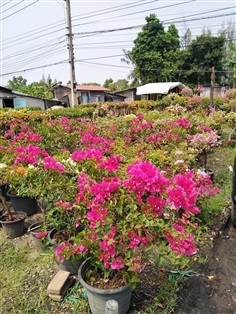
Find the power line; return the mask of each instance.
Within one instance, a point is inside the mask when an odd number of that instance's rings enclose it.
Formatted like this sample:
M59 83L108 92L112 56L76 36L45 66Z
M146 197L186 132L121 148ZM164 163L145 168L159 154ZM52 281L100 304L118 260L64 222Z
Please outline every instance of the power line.
M200 20L209 19L221 17L236 15L236 12L232 12L232 13L217 15L213 16L209 16L200 18L196 18L187 20L184 20L185 22L188 22ZM183 20L177 21L179 20L175 21L172 21L172 23L182 23L183 21ZM171 23L165 22L162 23L165 24L169 24Z
M111 64L113 65L109 64L99 63L95 62L91 62L83 60L77 60L77 62L87 63L90 64L106 66L110 67L125 68L133 70L132 69L134 68L126 66L122 66ZM187 69L189 70L177 69L172 69L169 71L176 72L184 72L184 73L192 71L190 72L194 73L210 73L213 71L211 70L195 70ZM216 73L233 73L236 71L234 70L215 70ZM159 70L163 70L163 68L140 68L143 70L147 71L151 71L155 70L155 71Z
M56 45L56 46L61 43L64 43L64 40L61 41L56 43L51 44L47 44L47 45L35 48L31 50L29 49L28 48L20 52L15 53L11 55L9 55L6 57L4 57L4 60L10 59L21 55L28 54L32 52L40 50L44 48L48 48L52 47ZM50 42L52 41L47 41Z
M14 15L27 8L30 6L31 6L38 2L40 0L37 0L33 2L21 9L5 17L1 19L0 20L1 21L2 21Z
M115 19L119 17L123 17L137 14L141 13L148 12L156 10L158 10L170 7L181 5L197 1L198 0L189 0L191 1L187 1L179 3L172 4L160 7L158 7L150 9L140 11L131 13L129 13L117 16L118 17L111 17L106 19L94 21L89 22L80 24L73 25L76 26L81 26L89 24L93 24L94 22L107 21L105 20Z
M140 24L142 25L137 25L126 27L113 29L101 30L85 32L74 33L74 35L89 35L106 33L119 31L128 30L139 28L143 27L145 24ZM236 13L234 12L232 13L226 14L214 16L210 16L201 18L197 18L189 20L188 21L198 20L207 19L215 18L224 16L235 15ZM178 20L174 22L176 23L180 23L184 21L182 20ZM163 24L169 24L171 23L166 23L164 20ZM81 38L80 36L79 38Z
M6 2L0 6L1 9L3 7L12 1L10 0Z
M57 27L65 23L60 21L59 21L47 25L43 27L41 27L29 32L26 32L20 35L14 36L5 40L4 41L4 42L8 42L10 40L10 42L15 42L17 39L18 41L20 36L21 37L26 34L33 33L36 31L36 33L34 34L41 33L43 28L49 29ZM97 12L107 12L107 10L113 9L111 8L107 9L106 9L95 11L92 13ZM126 10L127 4L125 5L121 5L113 7L114 8L121 7L125 7ZM83 14L81 15L77 15L79 18L85 15L89 15L87 14ZM143 1L145 0L141 0L139 1L133 3L138 3ZM29 36L22 37L25 38L30 36L32 35L27 35ZM60 29L57 31L65 29L63 28L64 29ZM52 28L52 25L56 25L54 26ZM147 4L150 2L146 3ZM10 39L15 39L13 40ZM158 0L154 0L156 1ZM73 21L73 18L72 19Z
M40 54L29 57L27 57L23 59L22 58L18 59L19 61L16 60L14 63L10 62L9 61L9 65L5 64L3 69L11 67L9 68L11 68L15 66L19 66L23 67L25 63L26 64L29 65L31 62L32 60L34 64L39 59L44 59L47 54L51 54L56 50L54 49L53 51L51 50L40 53ZM64 47L57 48L55 53L54 56L58 54L59 52L61 53L65 51L65 47L67 46L62 46Z
M15 71L2 74L1 72L0 77L10 75L17 73L30 71L32 70L39 69L47 67L49 67L61 64L68 63L68 60L64 60L57 62L41 66L33 67L34 68L29 68L22 70L22 69L18 71Z
M13 8L23 2L25 0L20 0L22 1L18 2L14 5L9 8L8 8L5 10L1 12L1 14L11 9L12 8Z
M62 6L64 5L57 0L55 0L59 5L65 9L65 6Z

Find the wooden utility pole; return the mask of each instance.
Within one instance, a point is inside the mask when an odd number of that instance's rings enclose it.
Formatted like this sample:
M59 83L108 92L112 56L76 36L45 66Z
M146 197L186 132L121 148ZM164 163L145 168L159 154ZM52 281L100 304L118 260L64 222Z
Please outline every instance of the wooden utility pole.
M69 57L70 71L71 91L71 101L70 106L73 107L77 104L77 96L76 85L75 70L74 61L73 42L73 37L72 30L71 17L70 0L65 0L66 2L66 11L67 21L67 25L68 35L67 33L68 39L68 43Z
M211 73L211 78L210 93L210 107L213 108L214 106L214 99L213 101L214 94L215 78L215 67L213 66L211 70L212 70Z

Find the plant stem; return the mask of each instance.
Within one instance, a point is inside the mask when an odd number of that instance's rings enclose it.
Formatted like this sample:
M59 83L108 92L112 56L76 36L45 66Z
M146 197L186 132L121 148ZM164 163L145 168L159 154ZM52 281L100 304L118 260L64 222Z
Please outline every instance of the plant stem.
M3 205L9 216L9 220L12 221L13 219L9 206L8 206L4 197L2 194L2 192L0 189L0 198L2 201Z

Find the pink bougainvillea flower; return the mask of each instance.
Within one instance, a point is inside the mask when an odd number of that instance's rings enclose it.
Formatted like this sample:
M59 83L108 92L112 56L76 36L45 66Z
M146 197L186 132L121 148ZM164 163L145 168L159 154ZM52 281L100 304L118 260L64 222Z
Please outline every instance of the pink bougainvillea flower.
M123 268L124 268L124 264L123 266L122 261L123 260L122 257L119 257L117 258L111 262L111 269L115 270L119 270Z
M130 248L134 249L138 247L142 240L142 238L135 233L131 232L128 232L128 235L131 240L131 242L129 244L129 248Z
M43 239L47 236L47 231L43 231L45 232L39 232L35 234L36 238Z
M112 172L118 170L120 168L120 164L118 164L122 161L122 157L118 156L113 156L106 159L106 160L99 163L98 168L101 168L107 170L108 172Z
M194 239L192 234L190 233L186 235L180 233L179 232L178 237L174 237L171 233L166 233L166 237L169 242L171 250L172 250L182 255L190 255L188 256L194 255L197 251L196 247L194 244Z
M21 146L17 147L15 152L17 155L16 159L14 161L14 165L17 165L22 162L27 163L33 165L37 164L42 157L44 157L48 156L47 152L46 151L41 149L37 146L31 145L26 146L28 147L23 147Z
M54 157L48 156L50 157L45 157L43 160L44 165L44 169L55 169L53 170L57 171L61 173L64 173L65 171L65 169L63 165L56 161Z

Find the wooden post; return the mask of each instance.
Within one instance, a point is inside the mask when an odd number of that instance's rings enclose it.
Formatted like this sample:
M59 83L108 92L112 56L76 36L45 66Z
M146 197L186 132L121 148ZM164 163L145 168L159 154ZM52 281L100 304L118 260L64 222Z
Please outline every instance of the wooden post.
M66 2L66 9L67 23L68 35L67 33L68 39L69 58L70 72L70 80L71 94L71 98L70 107L74 107L77 103L77 96L76 85L75 72L74 59L73 40L72 28L71 17L70 0L65 0Z
M213 108L214 106L214 94L215 78L215 70L214 65L211 70L212 70L211 73L211 78L210 93L210 107Z

